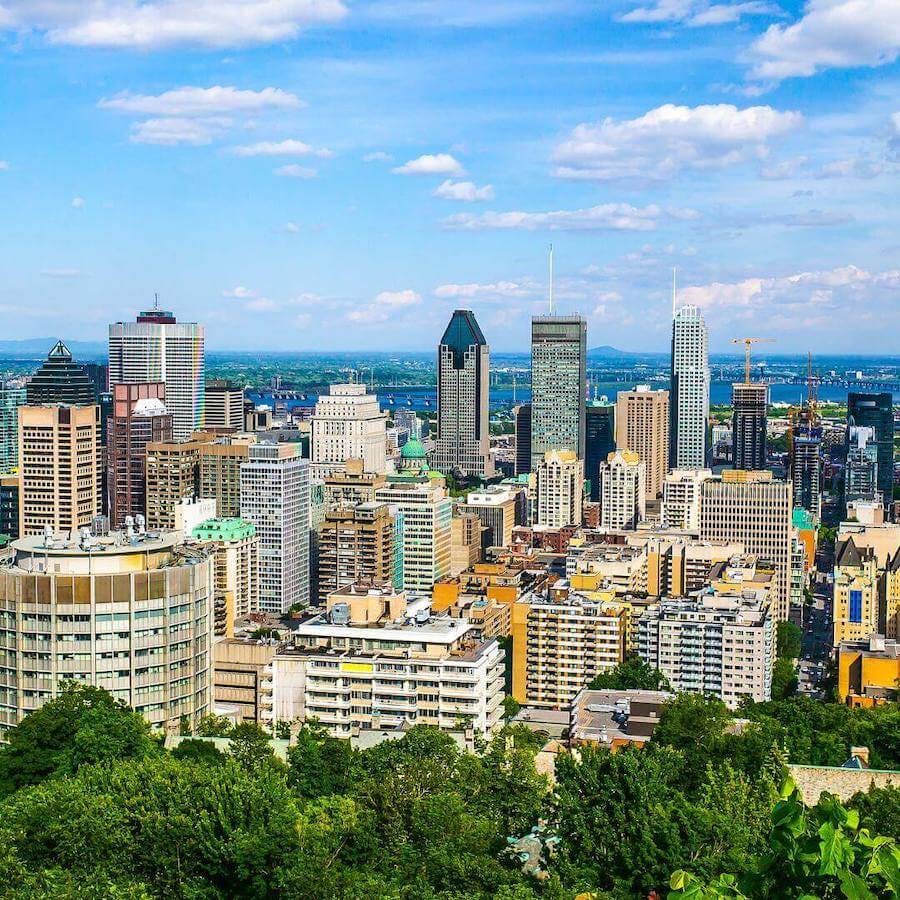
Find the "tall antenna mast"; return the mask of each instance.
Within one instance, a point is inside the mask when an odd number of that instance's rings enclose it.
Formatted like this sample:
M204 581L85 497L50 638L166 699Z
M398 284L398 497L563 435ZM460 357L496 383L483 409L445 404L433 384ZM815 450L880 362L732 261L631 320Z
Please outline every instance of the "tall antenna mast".
M158 292L154 292L154 310L159 310L159 297Z
M674 320L676 313L676 277L677 267L673 265L672 288L672 316Z
M553 282L553 246L551 242L549 246L549 303L550 315L552 316L554 311Z

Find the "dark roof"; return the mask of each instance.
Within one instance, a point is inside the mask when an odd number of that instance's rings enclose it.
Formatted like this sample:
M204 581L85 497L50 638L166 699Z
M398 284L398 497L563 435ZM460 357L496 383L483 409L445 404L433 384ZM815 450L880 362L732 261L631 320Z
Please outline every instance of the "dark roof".
M863 548L862 553L856 546L852 538L851 536L838 545L836 553L835 564L838 567L861 567L865 558L871 555L867 548Z
M900 549L899 547L893 558L889 562L888 567L889 571L894 572L900 571Z
M458 368L461 364L463 355L471 346L487 346L487 342L472 310L455 310L441 340L441 346L447 346L452 350L454 357L454 365Z
M61 340L48 353L47 359L26 386L26 404L37 405L58 403L76 405L91 405L97 403L97 394L95 384L82 366L75 362L70 351Z

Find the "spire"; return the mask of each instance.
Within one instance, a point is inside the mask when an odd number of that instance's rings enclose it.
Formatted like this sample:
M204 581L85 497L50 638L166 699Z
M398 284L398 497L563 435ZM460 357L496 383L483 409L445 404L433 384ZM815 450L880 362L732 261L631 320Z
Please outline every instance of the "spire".
M549 246L549 312L551 316L554 314L554 299L553 292L554 286L553 281L554 277L553 266L553 246L552 242Z

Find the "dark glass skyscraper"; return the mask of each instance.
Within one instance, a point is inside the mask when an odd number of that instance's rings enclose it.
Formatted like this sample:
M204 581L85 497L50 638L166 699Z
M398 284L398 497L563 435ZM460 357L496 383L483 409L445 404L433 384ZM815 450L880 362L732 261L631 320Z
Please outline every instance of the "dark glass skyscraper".
M67 347L60 341L50 351L46 361L26 385L26 405L35 406L48 404L93 405L98 402L94 384L82 366L76 363Z
M733 414L732 423L734 468L741 470L766 470L766 437L768 388L766 384L741 382L732 385L732 398Z
M585 477L590 483L590 500L597 503L600 499L600 465L607 460L608 455L616 449L615 434L615 405L598 401L589 401L586 406L586 430Z
M516 455L515 470L516 475L531 473L531 404L521 404L514 407L513 411L515 422Z
M849 429L853 426L874 428L877 450L877 487L882 494L886 503L891 502L893 485L893 453L894 431L892 399L891 393L865 393L849 392L848 397L848 409L847 416L849 448Z

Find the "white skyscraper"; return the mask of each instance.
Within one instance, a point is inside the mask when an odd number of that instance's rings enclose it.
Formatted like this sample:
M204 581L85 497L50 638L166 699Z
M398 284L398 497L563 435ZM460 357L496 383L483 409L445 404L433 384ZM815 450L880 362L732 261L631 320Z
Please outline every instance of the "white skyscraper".
M678 309L673 320L671 366L670 415L670 469L701 469L707 465L710 388L710 372L708 358L708 332L700 310L696 306L686 305Z
M253 524L259 538L259 606L262 611L281 614L295 604L308 605L310 598L309 546L310 514L310 488L309 463L297 455L297 444L261 443L249 446L249 457L241 466L241 518Z
M175 440L187 440L192 432L202 427L204 410L205 327L196 323L178 323L172 312L155 308L140 312L135 322L120 322L109 325L109 384L126 383L165 382L166 408L173 416L173 436Z
M344 469L347 460L351 458L362 459L365 473L384 474L387 468L386 453L386 415L380 408L377 396L366 392L366 384L358 383L330 385L330 393L318 397L311 423L311 459L314 477L321 478Z

